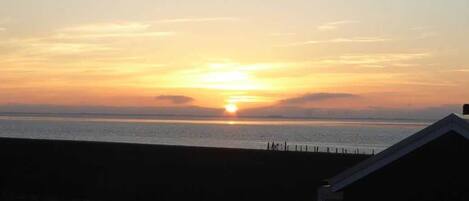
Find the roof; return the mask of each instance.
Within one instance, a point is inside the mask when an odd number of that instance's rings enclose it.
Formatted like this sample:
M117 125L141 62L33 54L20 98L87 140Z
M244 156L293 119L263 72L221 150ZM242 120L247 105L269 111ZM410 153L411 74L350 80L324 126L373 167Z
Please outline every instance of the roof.
M467 139L469 139L469 115L451 114L411 136L408 137L376 155L362 162L351 168L328 180L331 192L337 192L358 180L374 172L411 152L416 149L435 139L452 131L463 136Z

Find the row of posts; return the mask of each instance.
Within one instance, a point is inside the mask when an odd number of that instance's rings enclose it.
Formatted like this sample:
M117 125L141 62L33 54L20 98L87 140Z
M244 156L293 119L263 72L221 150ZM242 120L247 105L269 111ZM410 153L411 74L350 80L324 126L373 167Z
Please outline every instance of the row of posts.
M308 148L311 152L319 152L343 154L368 154L375 155L375 150L371 148L371 153L367 152L360 152L360 148L355 148L350 151L350 150L351 149L334 147L334 148L329 147L325 147L325 151L320 151L320 147L318 146L312 146L312 150L311 148L310 150L308 145L294 145L294 149L290 150L290 146L286 141L282 143L276 143L273 141L267 143L267 150L276 151L293 151L308 152Z

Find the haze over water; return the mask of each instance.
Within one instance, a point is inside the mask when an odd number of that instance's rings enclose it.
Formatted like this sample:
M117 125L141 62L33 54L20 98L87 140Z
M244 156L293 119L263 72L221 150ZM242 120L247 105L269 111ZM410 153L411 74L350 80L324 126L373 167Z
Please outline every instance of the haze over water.
M327 119L268 119L228 118L224 119L214 118L162 118L127 116L91 116L87 115L61 116L6 116L0 116L0 137L10 137L44 139L54 139L100 141L158 144L217 147L261 149L265 149L268 142L275 141L280 143L286 141L290 144L307 145L325 147L359 148L365 150L381 150L416 132L430 123L420 121L388 120Z

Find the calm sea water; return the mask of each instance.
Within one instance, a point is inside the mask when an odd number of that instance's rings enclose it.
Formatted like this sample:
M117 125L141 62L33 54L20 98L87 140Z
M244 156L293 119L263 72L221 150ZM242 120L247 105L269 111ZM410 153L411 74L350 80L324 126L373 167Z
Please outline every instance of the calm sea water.
M9 137L48 139L83 140L159 144L218 147L264 149L269 141L282 142L286 141L290 144L318 146L322 148L329 147L336 147L370 149L381 150L420 130L431 122L408 121L370 120L306 120L274 119L226 119L204 118L185 118L169 119L142 117L127 117L121 116L117 117L77 116L0 116L0 137Z

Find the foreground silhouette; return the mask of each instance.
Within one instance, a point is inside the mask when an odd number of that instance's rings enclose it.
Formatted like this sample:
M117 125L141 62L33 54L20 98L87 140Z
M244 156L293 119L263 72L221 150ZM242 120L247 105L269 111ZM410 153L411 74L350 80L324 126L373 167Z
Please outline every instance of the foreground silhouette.
M115 143L15 139L14 139L0 139L0 159L3 163L0 167L0 200L86 200L90 201L149 200L276 200L315 200L315 191L325 179L330 177L368 157L364 155L333 154L304 152L275 152L264 150L251 150L187 147Z

